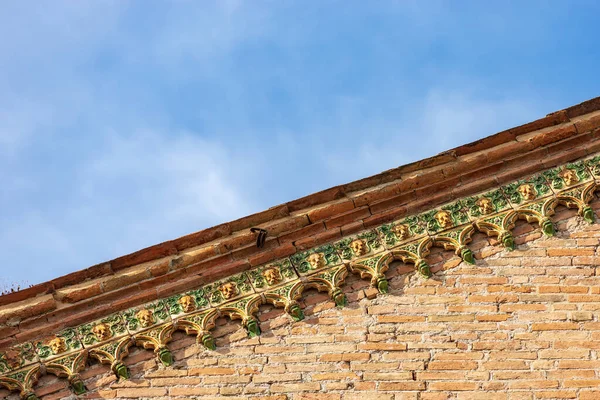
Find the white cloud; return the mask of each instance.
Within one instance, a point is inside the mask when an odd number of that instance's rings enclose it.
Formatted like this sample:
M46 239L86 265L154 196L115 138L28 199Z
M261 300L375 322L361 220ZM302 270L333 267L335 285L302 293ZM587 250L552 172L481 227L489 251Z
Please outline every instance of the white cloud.
M97 191L114 183L118 185L126 183L125 191L131 190L133 194L148 196L164 204L157 204L156 211L170 219L220 220L237 217L249 210L250 206L233 183L243 183L243 177L235 174L247 174L252 164L244 165L243 160L234 159L234 155L219 142L209 141L190 133L162 135L152 131L144 131L128 136L112 136L106 148L89 161L89 165L82 170L81 178L86 183L85 192L86 197L93 198Z
M439 89L434 89L421 101L410 107L410 111L398 118L391 116L387 119L365 119L349 116L353 121L345 123L354 127L355 146L327 158L327 165L332 174L346 176L350 179L356 179L425 158L464 144L468 143L543 116L543 110L549 110L542 99L535 96L518 96L493 99L473 92L466 88L462 91Z
M0 98L0 156L12 158L26 146L36 134L40 134L40 128L49 125L54 114L52 108L45 104L28 101L18 98L6 99Z
M468 90L447 92L435 90L428 95L420 123L419 136L424 137L430 137L432 143L438 151L461 145L529 121L535 115L543 117L540 98L524 98L522 92L517 96L497 100L471 94Z
M46 9L6 2L0 12L0 34L11 39L0 42L0 65L9 68L0 78L0 157L10 153L12 162L0 159L0 174L4 189L0 203L14 217L0 225L4 253L16 274L25 273L44 280L263 209L327 187L357 179L425 157L529 120L549 109L541 100L513 88L505 90L512 95L499 99L468 89L477 84L470 79L450 89L423 87L424 95L412 93L403 71L411 66L398 51L398 37L384 37L357 45L373 51L374 59L353 53L343 37L363 26L353 25L364 18L363 12L351 18L345 13L336 16L344 26L324 26L320 18L321 6L312 9L272 3L267 7L240 1L173 3L165 13L151 12L131 26L132 2L67 3ZM408 43L415 37L421 49L426 48L441 12L430 13L415 2L408 5L407 17L423 29L413 29L411 23L395 34ZM353 66L365 86L336 81ZM324 62L338 47L347 49L330 65ZM377 64L393 66L378 80ZM65 165L45 165L46 158Z
M19 282L24 286L45 281L68 272L59 270L56 265L70 265L79 260L75 244L71 238L78 233L64 231L46 216L36 211L32 211L18 217L3 221L3 225L0 230L0 241L3 247L4 257L2 269L6 285L9 281Z
M52 207L35 207L4 221L0 229L0 241L5 249L8 264L20 265L9 274L17 278L26 277L30 283L35 283L126 254L148 246L243 216L262 209L245 191L252 192L250 176L255 176L255 164L249 162L241 155L217 142L203 139L191 133L168 134L147 130L128 135L112 133L96 146L96 151L81 163L69 166L78 172L67 186L53 189L51 201L55 201L59 192L60 205Z
M115 252L111 257L195 231L257 211L257 206L244 192L249 182L248 176L253 175L254 165L216 141L209 141L191 133L163 134L148 130L129 135L112 135L105 146L82 167L77 179L81 184L79 189L80 203L87 206L76 211L79 217L83 216L102 226L106 218L119 225L114 234L122 237L101 237L106 246L116 245Z

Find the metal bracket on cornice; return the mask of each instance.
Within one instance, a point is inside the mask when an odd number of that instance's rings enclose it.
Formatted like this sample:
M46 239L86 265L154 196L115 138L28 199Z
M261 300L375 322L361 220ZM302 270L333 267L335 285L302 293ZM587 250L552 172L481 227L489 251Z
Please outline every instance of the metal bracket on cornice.
M266 240L267 234L268 236L268 231L264 229L254 227L249 230L253 233L254 233L258 232L257 241L256 240L256 245L259 249L263 247Z

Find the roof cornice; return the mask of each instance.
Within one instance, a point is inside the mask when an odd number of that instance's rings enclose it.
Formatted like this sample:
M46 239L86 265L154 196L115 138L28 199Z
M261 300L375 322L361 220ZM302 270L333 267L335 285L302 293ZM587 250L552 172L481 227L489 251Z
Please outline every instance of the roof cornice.
M510 231L518 217L537 222L546 234L552 234L551 215L558 204L577 207L582 217L593 218L587 205L596 188L596 155L600 150L600 97L519 127L508 130L428 159L407 165L361 180L333 188L227 223L148 248L22 291L0 297L0 350L19 343L39 348L38 338L76 326L74 340L87 348L83 332L92 320L120 314L124 337L135 337L127 322L137 318L135 313L127 318L119 312L143 305L142 310L157 306L166 312L159 324L175 322L181 315L173 315L172 310L184 295L190 296L216 314L241 318L253 333L252 307L267 300L283 307L296 319L302 314L293 304L304 288L315 287L327 291L338 305L343 304L339 289L347 272L355 272L371 280L373 287L384 292L386 288L385 271L392 260L399 259L413 264L426 277L430 272L425 259L430 246L439 245L453 250L467 262L473 261L468 245L470 235L476 230L498 237L506 247L511 247ZM264 272L276 270L275 286L288 288L291 293L274 295ZM256 234L248 229L257 226L270 233L263 248L256 247ZM228 299L223 285L235 282L236 295ZM532 196L518 189L529 184L536 193ZM493 206L484 213L483 199L488 199ZM577 178L567 177L562 171L572 171ZM409 236L401 239L403 226L408 230ZM241 308L233 304L243 300L248 302ZM222 302L215 303L213 296L222 297ZM363 255L358 242L367 250ZM256 285L262 279L263 290ZM210 329L203 327L202 336ZM161 311L153 308L154 316ZM317 272L328 277L316 277ZM88 346L97 346L97 340Z

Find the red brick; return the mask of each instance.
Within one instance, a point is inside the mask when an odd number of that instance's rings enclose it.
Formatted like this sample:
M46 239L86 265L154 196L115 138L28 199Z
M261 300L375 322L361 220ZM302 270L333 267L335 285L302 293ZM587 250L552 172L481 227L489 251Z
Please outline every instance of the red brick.
M22 320L54 310L57 305L52 295L44 295L41 296L15 303L10 304L0 307L0 324L3 324L10 320Z
M600 114L599 114L586 118L585 118L578 121L575 123L576 130L581 133L593 130L594 129L600 127Z
M105 293L111 292L117 289L142 281L151 277L150 272L147 268L143 267L144 268L137 268L125 271L122 271L111 276L104 278L101 284L102 288Z
M496 148L491 149L486 153L487 159L487 163L491 164L497 162L504 161L517 158L518 159L525 157L524 154L530 154L536 148L533 144L529 142L519 141L513 141L505 144ZM513 164L518 164L518 162L513 161Z
M40 284L11 293L0 295L0 307L5 305L14 303L38 296L38 295L50 293L54 290L53 284L50 282Z
M400 167L369 177L365 178L343 185L342 187L345 193L348 194L352 192L364 190L370 188L400 179L403 173L406 172L402 170L406 167Z
M536 173L540 171L544 168L541 161L535 161L530 164L523 165L513 169L503 171L502 173L497 175L496 178L499 185L504 185L512 182L519 179Z
M456 176L458 177L450 178L446 179L441 182L421 188L415 189L415 194L416 198L421 198L435 194L437 194L444 191L449 192L460 183L462 177Z
M463 182L460 186L455 187L451 195L455 198L461 198L473 195L486 190L497 185L495 176L487 176L467 182Z
M324 222L321 221L307 226L301 229L279 236L278 240L280 244L290 243L294 243L296 240L315 235L322 232L326 229Z
M15 326L0 326L0 339L4 339L8 337L16 334L20 332L19 328Z
M231 234L232 230L229 223L226 223L181 237L173 241L174 246L179 251L201 245Z
M177 249L171 241L149 247L111 261L111 267L115 272L123 269L132 266L164 257L176 254L177 253Z
M548 155L548 150L545 146L534 150L529 151L518 156L509 158L504 160L504 168L507 170L515 169L523 165L529 165L533 163L539 164L541 169L542 160Z
M573 118L589 113L596 111L600 109L600 96L595 98L591 99L574 106L572 106L564 110L569 118Z
M463 184L469 184L474 183L479 180L491 177L495 175L500 172L504 167L503 161L490 165L483 166L482 168L476 168L472 170L461 175L460 179ZM495 186L490 181L486 181L485 186L490 187Z
M109 304L95 304L93 303L86 308L76 307L69 307L48 315L48 320L50 325L54 324L63 327L70 327L85 323L104 316L110 314L114 308ZM46 329L46 335L50 329L49 326L41 327Z
M57 309L53 312L48 314L48 318L49 322L63 321L78 315L98 315L96 314L104 308L101 306L107 306L112 302L116 300L131 296L132 293L139 293L141 288L137 285L134 285L122 288L96 296L90 299L83 300L68 306Z
M581 134L574 136L570 137L559 142L554 143L546 147L549 155L567 150L574 148L581 147L581 143L588 143L592 141L591 136L592 138L591 132L586 134Z
M259 225L259 227L264 229L268 231L268 235L272 237L276 236L302 228L310 224L308 216L303 214L303 215L292 216L269 223Z
M232 232L234 232L252 227L271 221L286 217L289 215L289 211L287 205L279 205L257 213L236 220L229 223Z
M193 251L189 251L173 258L169 261L167 261L167 265L174 269L178 269L210 259L219 255L219 250L217 246L210 245L200 248ZM256 241L253 236L249 242ZM224 249L223 252L226 252L230 250Z
M181 268L183 269L178 269L170 272L164 275L138 283L141 290L151 289L168 282L178 279L186 273L186 268Z
M577 135L577 131L574 124L566 124L546 132L536 135L528 140L536 147L544 146L567 138L573 135Z
M353 222L361 220L370 216L371 214L368 206L364 206L342 214L336 216L330 219L325 222L327 230L329 229L352 223Z
M398 195L385 200L375 202L370 205L370 209L372 214L376 214L381 213L390 209L396 209L402 206L407 204L417 198L414 190L410 190Z
M400 193L402 193L412 189L420 188L437 183L443 181L447 179L447 177L444 173L443 168L439 167L425 172L421 172L406 178L403 178L399 185Z
M382 187L377 187L370 190L362 193L352 198L356 207L359 207L377 202L393 197L397 196L399 193L399 182L394 182Z
M129 388L125 389L117 389L117 397L128 398L137 398L158 397L167 395L167 388Z
M86 299L93 297L102 293L101 282L96 282L94 283L90 283L73 287L69 287L56 292L55 297L58 301L69 303L74 303Z
M332 201L337 200L344 197L344 189L338 186L312 194L290 202L286 203L288 207L290 212L293 212L306 209L307 208L312 207Z
M321 207L310 210L307 214L309 219L312 223L330 218L349 211L355 208L353 201L350 199L345 199L340 201L333 203L328 204Z
M452 192L443 192L436 195L433 195L423 199L420 199L407 205L407 214L419 213L424 211L435 207L441 205L454 199L454 196Z
M499 146L504 143L514 140L515 135L508 130L506 130L476 141L453 149L454 153L458 156L463 156L463 155L493 148Z
M586 154L591 155L592 155L600 151L600 140L595 140L585 144L584 149L585 147Z
M485 153L476 153L468 156L459 158L457 161L444 167L443 168L443 172L446 177L452 177L460 175L471 171L475 169L480 168L488 163L487 154Z
M513 128L509 129L510 132L516 136L518 136L538 130L542 129L562 123L568 121L567 115L564 111L560 111L548 115L535 121Z
M341 226L341 232L342 236L347 236L365 230L365 229L364 225L362 221L358 221L351 223Z
M281 245L272 250L260 253L249 257L248 261L251 266L255 266L263 264L282 258L289 256L296 253L296 247L292 244L288 243L288 244Z
M279 243L276 238L267 237L267 238L263 246L259 248L256 244L256 240L255 242L245 247L236 250L231 253L232 257L237 260L246 259L258 253L266 251L270 251L278 247Z
M363 224L365 228L368 228L378 226L388 222L390 222L400 218L406 215L407 211L406 207L401 206L379 213L373 215L363 220Z
M134 295L123 298L118 299L112 302L111 304L114 310L117 311L123 310L127 308L155 300L157 300L159 297L155 288L150 288L150 289L135 291Z
M233 260L233 261L226 263L215 265L211 265L210 268L203 268L199 265L190 266L186 270L187 275L193 274L197 274L204 277L209 281L217 280L237 273L242 272L250 268L250 264L245 260Z
M171 260L165 259L154 264L149 267L150 273L153 277L163 276L163 275L167 274L170 270L171 264Z
M543 164L546 169L555 167L564 163L571 162L583 157L588 153L583 149L578 148L551 155L544 159Z
M340 228L332 228L313 236L299 240L295 242L295 246L298 251L309 249L320 245L321 244L327 243L341 238L341 232Z
M51 281L51 282L55 289L59 289L69 285L77 284L89 279L94 279L103 276L108 275L113 273L110 262L106 262L85 269L80 271L74 272L64 276L55 279Z
M158 297L161 298L168 297L175 294L198 288L210 282L205 276L191 275L173 282L160 286L156 289Z

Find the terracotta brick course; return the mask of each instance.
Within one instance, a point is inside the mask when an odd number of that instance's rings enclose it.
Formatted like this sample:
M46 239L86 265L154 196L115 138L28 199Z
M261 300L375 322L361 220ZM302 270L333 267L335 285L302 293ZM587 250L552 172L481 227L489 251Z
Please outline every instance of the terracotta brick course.
M342 213L332 218L325 221L325 224L328 229L349 224L355 222L361 222L362 219L367 218L372 215L367 205L362 207L356 208L348 212Z
M19 302L9 304L0 308L0 324L3 324L9 321L14 320L20 321L30 317L36 316L55 309L58 305L52 295L44 295Z
M350 198L345 200L341 201L311 210L307 214L310 221L312 223L327 219L337 215L345 213L354 209L355 207L354 203Z
M575 122L575 127L579 133L590 131L596 128L600 127L600 113L596 112L585 118L579 119Z

